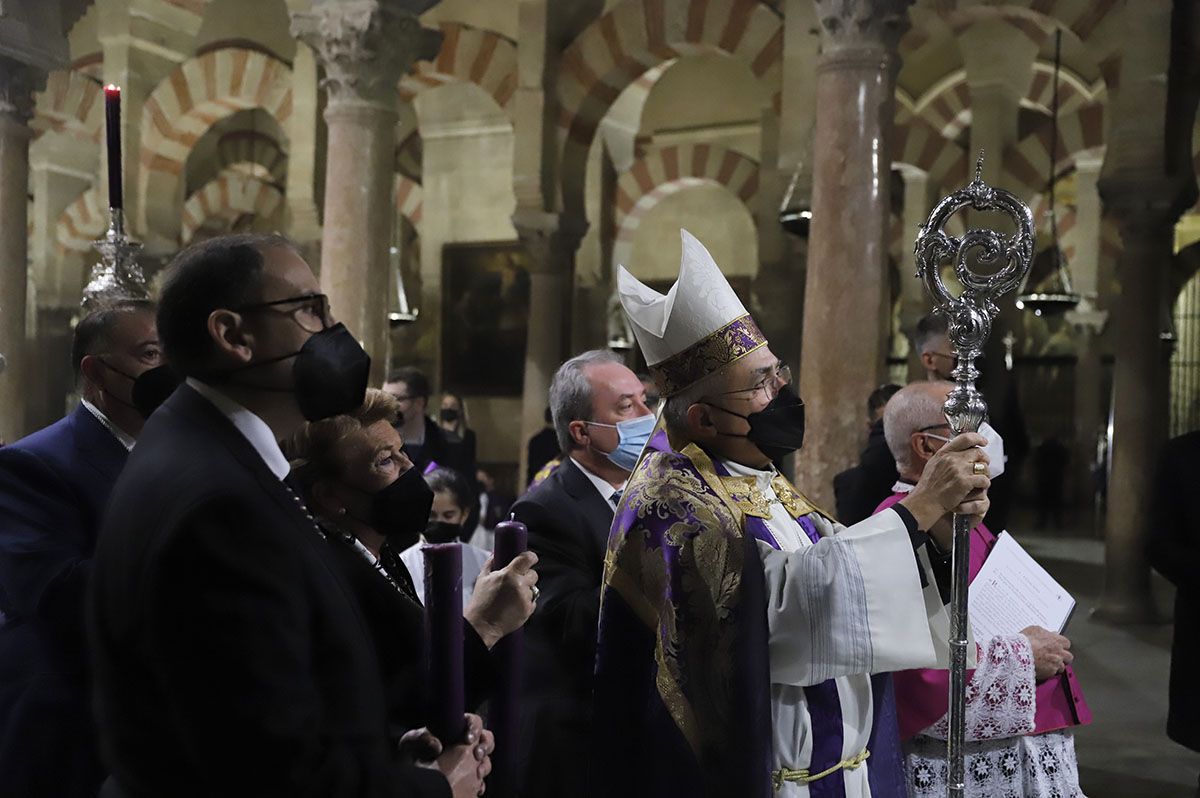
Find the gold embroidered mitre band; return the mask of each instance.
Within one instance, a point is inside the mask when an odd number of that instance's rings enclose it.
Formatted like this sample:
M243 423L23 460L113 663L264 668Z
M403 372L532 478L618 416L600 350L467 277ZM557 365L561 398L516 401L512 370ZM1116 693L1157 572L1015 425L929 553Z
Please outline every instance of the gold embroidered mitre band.
M766 345L767 340L750 315L745 315L732 321L681 352L648 368L664 398L676 395L705 377Z

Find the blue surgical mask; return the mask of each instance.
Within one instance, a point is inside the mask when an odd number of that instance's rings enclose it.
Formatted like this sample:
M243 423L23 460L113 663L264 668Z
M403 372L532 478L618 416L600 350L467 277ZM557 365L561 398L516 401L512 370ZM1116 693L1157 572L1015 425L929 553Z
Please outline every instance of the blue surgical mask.
M615 425L591 421L585 422L590 425L612 428L618 430L619 440L618 445L613 451L604 453L610 461L623 470L632 472L642 452L653 433L656 423L656 418L653 414L623 421Z

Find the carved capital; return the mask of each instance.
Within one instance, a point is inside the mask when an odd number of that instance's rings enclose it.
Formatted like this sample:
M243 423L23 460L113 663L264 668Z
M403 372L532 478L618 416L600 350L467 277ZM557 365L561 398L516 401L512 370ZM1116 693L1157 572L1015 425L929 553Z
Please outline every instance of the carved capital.
M822 54L828 55L840 52L867 49L879 49L895 55L900 37L909 29L908 9L914 0L814 0L821 31Z
M313 49L326 74L321 84L328 91L331 105L341 102L370 102L393 106L397 84L403 74L418 60L431 60L437 55L442 39L441 31L422 27L417 16L388 0L328 0L314 4L312 10L292 13L291 33Z
M7 58L0 57L0 115L20 124L24 125L32 118L35 102L33 93L44 88L47 76L46 72L38 68Z
M571 215L551 213L526 209L517 209L511 219L522 243L530 253L532 272L552 273L564 270L576 251L587 229L586 221Z

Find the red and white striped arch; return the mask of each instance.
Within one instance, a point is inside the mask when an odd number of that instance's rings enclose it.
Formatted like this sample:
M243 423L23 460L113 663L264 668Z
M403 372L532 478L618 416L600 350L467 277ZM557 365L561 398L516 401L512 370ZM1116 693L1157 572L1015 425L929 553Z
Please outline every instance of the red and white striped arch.
M956 139L970 123L970 88L965 70L957 70L941 80L914 102L914 112L926 120L947 139ZM1053 90L1053 65L1045 62L1036 62L1033 66L1033 77L1021 102L1043 108L1050 108ZM1095 99L1094 89L1076 74L1063 70L1060 75L1060 105L1064 112L1090 103Z
M648 71L668 60L705 52L719 52L743 62L770 90L775 107L779 108L783 39L782 19L772 7L757 0L624 0L583 31L563 53L556 90L559 102L559 118L562 203L565 210L582 216L587 156L598 125L622 91Z
M398 173L395 178L394 193L394 201L396 210L398 214L408 219L413 226L419 230L423 212L423 192L420 184Z
M423 90L452 82L469 82L477 85L490 95L502 109L508 109L517 85L517 50L514 41L493 32L455 23L443 23L438 26L443 34L443 41L437 57L432 61L417 62L413 72L402 77L398 91L402 100L410 101Z
M45 89L35 95L35 110L30 125L38 134L50 131L61 132L78 139L91 142L99 142L102 133L104 112L101 86L97 82L76 71L60 70L49 73Z
M618 178L615 197L614 223L617 228L613 254L614 263L623 263L628 259L638 227L649 212L668 196L701 185L717 185L726 189L745 204L751 206L759 186L759 164L741 153L712 144L687 144L650 149Z
M237 47L227 47L207 52L183 63L156 87L145 104L141 124L141 167L139 181L142 220L147 230L168 238L178 238L177 190L188 155L201 136L216 122L240 110L262 108L284 128L292 110L291 71L286 63L264 52Z
M223 229L239 218L249 215L262 218L271 216L283 203L283 195L277 187L268 182L232 170L223 172L194 193L184 202L180 238L180 245L189 244L199 230L213 226L214 221L220 222Z
M56 222L55 236L56 240L56 257L60 259L69 254L81 254L93 251L92 243L101 237L108 226L107 195L103 193L102 185L98 183L83 192L63 210Z
M1054 174L1059 175L1071 165L1076 154L1104 146L1105 120L1106 107L1103 102L1095 101L1059 119L1057 145L1053 139L1052 120L1047 120L1036 130L1010 148L1004 155L1004 168L1008 187L1016 193L1027 198L1039 194L1045 187L1053 151L1058 157L1054 167Z
M906 164L927 173L934 188L943 189L958 188L967 181L968 161L965 151L954 142L943 137L940 132L920 117L911 117L905 112L899 112L893 129L892 164Z

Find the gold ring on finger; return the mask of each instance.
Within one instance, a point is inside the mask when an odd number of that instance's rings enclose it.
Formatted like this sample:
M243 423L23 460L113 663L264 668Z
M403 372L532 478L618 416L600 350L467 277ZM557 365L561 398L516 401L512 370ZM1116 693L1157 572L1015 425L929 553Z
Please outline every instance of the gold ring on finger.
M973 465L973 473L976 475L982 475L986 473L987 469L987 465L982 461L976 461Z

